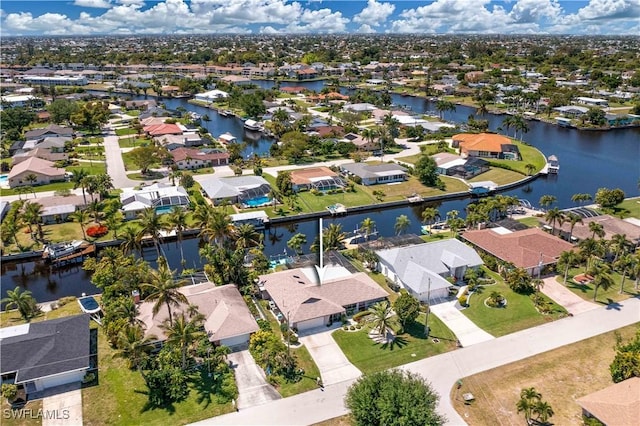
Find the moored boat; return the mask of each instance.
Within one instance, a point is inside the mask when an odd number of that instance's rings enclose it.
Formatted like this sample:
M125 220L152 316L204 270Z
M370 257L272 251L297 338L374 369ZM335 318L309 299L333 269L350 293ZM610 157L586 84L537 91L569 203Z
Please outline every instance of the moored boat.
M226 133L222 134L218 137L219 141L224 145L232 143L237 143L237 138L227 131Z
M54 260L66 256L70 255L82 250L84 242L80 240L73 240L75 241L52 244L48 244L44 246L43 251L43 258L48 259Z
M559 169L559 163L557 157L554 155L550 155L547 159L547 165L548 173L558 173Z
M256 121L251 119L247 119L244 123L245 130L246 129L250 131L262 131L263 127L260 123Z

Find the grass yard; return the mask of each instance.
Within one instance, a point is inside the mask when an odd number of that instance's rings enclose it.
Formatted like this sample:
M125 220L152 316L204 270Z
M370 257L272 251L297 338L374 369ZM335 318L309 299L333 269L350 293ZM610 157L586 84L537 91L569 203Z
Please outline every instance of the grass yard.
M126 153L122 153L122 157L125 167L126 170L137 170L141 168L135 163L135 162L130 152L124 152ZM151 168L156 167L160 165L160 161L156 161L149 167Z
M394 160L396 160L400 162L408 163L413 165L414 164L419 160L422 155L423 154L416 154L412 155L403 157L399 157Z
M37 193L41 192L62 190L63 189L73 189L73 182L64 182L56 182L48 184L35 186L32 187L33 192ZM0 196L18 195L14 188L10 189L0 188ZM73 169L71 168L66 168L67 172ZM27 198L33 198L26 194Z
M132 135L136 134L137 132L135 129L131 128L121 128L119 129L115 129L115 133L117 136Z
M5 398L1 398L2 401L0 407L2 411L2 426L40 426L42 423L42 418L37 417L37 412L43 408L42 400L29 401L23 408L17 409L11 414L11 407Z
M375 204L376 202L375 198L361 186L355 186L355 192L348 192L320 195L315 195L308 191L300 192L299 195L299 204L305 212L324 211L327 206L339 203L348 207L363 206L361 205Z
M183 401L176 403L169 407L152 409L147 408L147 387L140 373L128 369L126 360L116 356L116 352L111 348L102 330L99 328L98 343L98 349L99 385L82 389L83 417L84 425L128 424L145 425L181 425L231 412L233 408L231 403L220 403L216 395L211 393L211 384L205 370L198 380L199 386L191 388L189 396Z
M135 138L133 135L129 138L122 138L118 140L119 146L121 148L134 148L142 146L149 145L152 141L142 138Z
M606 211L603 209L598 208L597 210L603 213L607 213L623 218L632 217L640 219L640 197L626 199L620 204L610 211Z
M533 164L536 171L540 171L546 163L546 159L540 151L534 147L523 143L519 141L512 139L512 142L519 148L522 159L523 160L517 161L502 159L492 159L488 160L490 165L496 165L494 164L504 165L524 175L527 175L526 164Z
M552 305L552 313L547 315L540 314L536 309L530 296L516 293L511 290L497 274L487 271L488 276L496 280L496 284L484 287L469 298L469 307L461 311L466 316L478 326L489 333L497 337L542 324L557 319L566 315L566 311L560 306L547 299ZM483 303L494 290L506 297L507 303L506 308L490 308ZM547 298L543 294L539 294L543 298Z
M527 217L520 219L516 220L519 222L531 228L538 227L540 222L541 218L533 216L529 217Z
M615 284L607 290L598 289L596 302L604 304L609 304L613 302L617 302L640 295L640 290L634 290L634 280L627 277L624 287L624 293L620 294L620 288L622 281L622 276L614 271L611 275ZM584 267L574 268L569 270L566 287L573 292L584 299L590 301L594 301L594 286L591 284L579 284L573 281L572 277L579 274L584 273ZM557 282L563 283L563 274L556 277Z
M30 322L37 322L70 316L80 314L82 313L78 303L73 298L63 298L58 301L59 307L56 309L46 312L42 312L30 320ZM25 323L20 316L17 310L11 310L9 311L4 311L0 312L0 328L13 326L23 324ZM62 304L65 300L67 303Z
M75 172L83 168L89 175L106 174L106 162L97 161L87 162L79 162L79 165L71 166L64 168L68 172Z
M521 388L534 387L552 407L556 414L549 420L555 425L582 425L581 408L574 400L613 384L609 371L609 365L614 358L615 332L610 332L529 358L468 377L462 379L463 384L461 388L453 387L450 396L454 407L469 425L510 425L525 424L522 413L517 413L516 406ZM632 325L618 330L626 341L633 336L638 326ZM475 401L468 405L463 404L461 394L471 392L475 397Z
M355 187L371 194L371 198L375 200L373 195L373 191L382 191L385 195L382 202L402 200L415 193L425 197L440 195L450 192L467 192L468 188L466 184L457 179L441 176L442 181L445 183L446 191L443 191L436 188L424 186L415 176L409 176L408 180L399 184L392 184L363 186L359 185Z
M525 176L515 171L499 168L491 168L491 169L474 177L468 180L469 182L492 181L499 185L502 185L515 182L524 178Z
M429 325L431 329L430 336L427 340L424 336L424 327L425 315L421 313L418 319L414 324L407 326L404 334L397 336L395 342L391 345L382 345L373 341L367 334L372 326L368 325L357 331L349 331L337 330L333 333L333 337L351 363L352 363L364 373L369 373L383 370L456 349L456 336L434 315L429 316ZM440 343L433 343L432 338L438 338Z

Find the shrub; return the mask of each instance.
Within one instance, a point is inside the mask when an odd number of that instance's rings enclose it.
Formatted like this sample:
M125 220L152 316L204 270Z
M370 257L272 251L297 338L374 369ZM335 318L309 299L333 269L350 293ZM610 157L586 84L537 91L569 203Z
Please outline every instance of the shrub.
M18 393L18 389L16 385L14 384L8 384L6 383L1 385L1 392L3 397L7 398L8 401L12 401L16 398Z
M361 322L364 318L370 314L370 312L368 311L361 311L363 312L359 312L353 315L353 317L352 317L354 321Z
M467 306L467 297L466 295L462 295L458 298L458 302L459 302L461 306Z
M59 307L63 306L76 300L76 297L74 296L67 296L59 299L57 303Z
M343 327L344 332L345 330L346 332L349 328L349 326L345 325Z
M95 226L88 227L86 230L86 235L87 235L94 238L98 238L103 236L107 234L108 232L108 227L104 225L93 225Z
M363 327L359 324L358 324L355 326L357 330L359 330Z
M93 382L94 380L95 382L96 377L95 373L86 373L82 381L83 384L88 384Z

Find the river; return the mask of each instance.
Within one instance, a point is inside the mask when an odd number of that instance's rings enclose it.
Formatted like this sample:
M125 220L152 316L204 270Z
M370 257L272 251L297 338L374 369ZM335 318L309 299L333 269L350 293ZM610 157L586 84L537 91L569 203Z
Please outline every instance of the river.
M578 193L594 194L600 187L621 188L627 196L638 196L638 180L640 176L640 129L621 129L613 131L581 131L564 128L538 121L529 121L530 130L524 136L524 141L539 149L547 156L552 154L558 157L560 164L560 174L539 178L530 184L504 193L526 199L536 206L541 195L550 194L556 196L558 208L573 207L572 195ZM6 263L2 265L2 294L18 285L31 290L38 301L54 300L65 295L76 295L98 291L89 281L89 276L79 268L52 273L39 262L27 262L19 265ZM262 137L247 139L241 119L219 116L215 111L188 103L186 99L161 99L170 110L181 106L202 115L207 114L212 120L201 122L215 137L228 131L238 137L242 135L248 145L243 154L256 153L260 155L267 153L273 140ZM403 214L408 216L411 221L409 232L420 234L420 213L427 205L407 206L370 212L325 220L325 226L332 222L340 223L345 231L353 231L364 218L369 217L375 221L380 236L390 236L394 234L393 226L397 217ZM306 252L318 233L317 220L273 227L265 231L265 253L269 255L280 255L287 249L286 243L295 232L307 234ZM415 112L435 111L435 104L426 99L392 94L392 102L397 105L405 105ZM197 253L199 240L195 238L183 242L189 268L201 266ZM442 216L453 209L463 213L469 199L442 202L429 205L437 208ZM464 106L457 106L456 111L445 113L445 119L456 122L464 122L476 109ZM174 243L164 244L171 266L176 269L180 268L179 253ZM302 86L318 91L325 85L322 81L308 82L283 82L280 86ZM484 118L488 120L490 129L497 131L505 116L487 114ZM265 88L273 87L272 81L257 81L258 85Z

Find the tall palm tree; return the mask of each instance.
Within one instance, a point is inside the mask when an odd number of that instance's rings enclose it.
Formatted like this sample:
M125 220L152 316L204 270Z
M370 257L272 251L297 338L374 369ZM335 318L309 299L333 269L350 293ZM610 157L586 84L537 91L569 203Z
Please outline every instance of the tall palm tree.
M571 250L562 252L559 258L557 263L557 267L563 271L563 284L566 285L568 274L570 268L576 265L579 260L579 258L576 252Z
M585 274L591 266L591 262L594 257L598 258L604 254L602 244L598 241L593 238L588 238L583 240L579 242L580 253L585 262Z
M301 233L296 233L288 240L287 245L290 249L291 248L298 256L302 254L302 246L306 244L307 243L307 239L305 234Z
M255 227L252 224L246 223L234 227L233 236L235 243L237 249L248 249L252 247L258 246L262 240L263 235L256 231Z
M174 345L180 349L182 362L182 369L185 370L187 365L187 353L190 347L201 338L205 336L202 326L202 319L199 315L193 318L188 318L184 313L180 313L173 322L165 321L161 326L167 337L166 343Z
M600 261L596 261L592 267L589 272L593 276L594 296L593 301L596 302L598 290L601 288L606 291L614 285L614 281L611 275L611 269L608 264Z
M521 390L520 394L520 398L516 405L518 413L524 412L525 419L528 425L530 423L534 408L537 402L539 402L541 398L541 394L534 389L536 388L530 387Z
M530 163L527 163L525 166L525 170L526 170L528 175L531 176L536 170L536 166Z
M113 238L117 240L118 238L118 232L119 228L124 220L122 213L119 210L108 215L105 220L106 225L113 233Z
M545 219L552 227L552 234L554 234L555 236L556 228L556 224L560 221L563 214L556 206L555 208L548 210L545 215Z
M127 255L133 253L134 249L135 250L141 251L139 236L139 232L131 225L127 225L123 230L122 236L123 238L123 242L121 246L123 252Z
M86 195L86 183L85 179L88 175L88 171L84 169L80 169L75 171L74 172L71 180L73 183L73 189L77 189L78 187L82 188L82 192L85 206L87 204Z
M569 239L570 243L572 241L572 237L573 231L575 227L578 223L583 224L582 216L579 215L571 212L566 215L568 221L570 225L570 230Z
M5 308L6 310L14 308L18 310L23 320L28 321L34 314L37 310L36 302L32 295L31 291L26 290L22 291L20 287L17 287L13 290L7 290L7 297L0 300L0 303L6 303Z
M551 406L545 401L540 400L533 406L532 413L537 415L536 421L540 424L546 425L548 421L555 413Z
M439 112L440 118L442 120L444 116L444 112L451 111L456 111L456 105L452 102L444 100L438 100L436 103L435 107L438 112Z
M99 200L92 200L87 209L89 213L93 219L93 221L99 225L100 224L100 220L103 216L103 212L102 211L103 207L103 203Z
M36 197L35 190L33 187L33 184L37 182L38 178L37 174L31 173L27 175L26 175L24 179L30 184L31 190L34 196L34 198Z
M605 233L603 225L597 222L590 222L589 225L589 229L592 233L592 237L594 240L597 235L599 238L603 238L605 235Z
M79 223L82 231L83 237L83 239L86 239L85 226L84 228L85 224L89 221L89 214L87 210L85 209L79 209L72 212L69 216L72 220Z
M161 258L160 245L160 233L165 227L162 218L157 213L154 207L149 207L138 213L139 225L142 227L139 231L139 239L140 239L147 235L151 236L157 252L157 257Z
M390 322L392 315L392 309L390 304L386 299L385 301L377 303L369 308L369 312L372 314L373 318L374 328L382 338L386 339L388 332L390 328Z
M405 215L402 215L398 216L394 225L394 229L396 233L396 235L400 235L407 231L410 227L411 223L410 219Z
M421 216L423 223L426 223L429 227L429 234L431 231L431 226L435 220L439 215L438 209L430 207L428 207L422 212Z
M117 315L118 318L126 319L128 325L133 326L144 326L144 322L140 319L138 317L139 312L138 307L134 301L131 297L123 297L119 302L114 309L114 311Z
M539 201L539 204L543 207L547 207L553 204L557 201L557 197L550 195L542 195Z
M209 213L207 221L201 232L209 238L211 238L218 244L224 243L233 233L234 228L231 221L231 218L223 208L214 208Z
M364 233L366 241L367 240L368 240L370 236L373 232L375 227L375 221L368 217L361 222L360 226L360 230Z
M187 215L185 211L182 207L174 205L167 216L167 224L168 228L176 232L177 241L180 249L181 259L181 264L184 265L185 263L183 248L183 233L187 226Z
M624 254L617 259L614 263L614 265L620 272L622 276L620 289L619 293L624 295L624 285L628 274L633 267L634 261L634 257L630 254Z
M609 246L614 255L613 264L617 261L619 257L627 253L633 248L633 244L627 239L625 234L614 234L609 242Z
M169 323L172 324L173 320L171 306L177 307L181 304L187 304L188 302L185 295L177 290L188 282L185 280L176 281L174 278L174 271L171 271L165 259L161 257L158 260L158 269L151 271L147 283L142 283L142 288L149 292L146 300L155 301L152 311L154 316L158 313L163 305L167 307L169 318Z
M334 250L338 250L344 247L344 242L346 235L342 230L341 224L331 223L327 228L323 230L323 242L325 251Z
M127 360L130 369L139 369L142 362L155 347L151 344L158 339L154 336L149 336L145 337L141 327L129 325L119 332L116 343L118 349L117 356L118 356Z
M38 238L43 239L44 236L42 226L42 221L41 217L43 213L43 206L38 203L29 202L24 205L23 219L30 225L36 225L38 232Z

